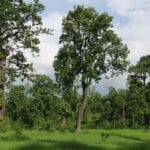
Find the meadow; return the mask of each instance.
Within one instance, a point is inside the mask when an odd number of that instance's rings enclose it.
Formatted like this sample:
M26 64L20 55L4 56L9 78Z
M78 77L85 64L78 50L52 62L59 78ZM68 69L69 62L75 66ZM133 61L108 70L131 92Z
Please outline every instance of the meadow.
M127 129L109 130L105 130L99 129L87 130L88 129L84 130L80 133L79 134L71 132L65 131L45 131L31 130L13 131L1 132L0 135L0 150L150 150L150 130L146 129Z

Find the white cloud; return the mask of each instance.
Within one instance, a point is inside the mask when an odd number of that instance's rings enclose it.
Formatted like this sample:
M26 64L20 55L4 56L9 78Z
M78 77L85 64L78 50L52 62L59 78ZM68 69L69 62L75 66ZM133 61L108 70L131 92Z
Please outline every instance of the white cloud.
M130 60L131 64L135 64L140 58L141 56L145 55L150 54L150 44L149 39L150 31L149 26L150 28L150 1L148 0L107 0L107 8L111 11L116 14L123 19L128 20L123 23L117 18L118 19L114 18L115 19L115 23L114 28L115 30L123 40L123 42L127 44L130 50L129 58L128 59ZM125 75L107 80L102 80L99 87L103 87L102 91L106 91L107 90L109 86L113 86L116 88L125 88L126 86L126 82L127 74L125 74Z
M141 56L146 55L150 53L149 47L150 47L149 37L150 33L150 28L149 30L150 24L150 1L148 0L127 0L123 1L119 0L107 0L107 7L112 11L118 14L119 16L124 17L128 20L127 22L123 24L119 22L119 20L116 21L115 28L116 32L120 35L124 42L127 43L128 46L130 50L129 60L130 58L131 63L136 63L139 59Z
M93 87L94 85L96 89L95 90L99 92L101 92L102 95L106 95L104 94L108 93L108 91L109 87L113 86L114 88L119 89L125 89L127 88L126 81L127 77L127 73L123 74L125 75L120 75L119 77L115 76L113 78L105 79L105 77L102 78L99 83L93 84Z
M107 6L113 11L114 11L122 16L128 16L132 14L130 13L137 12L143 10L149 10L150 6L150 1L148 0L107 0Z
M61 31L61 27L63 15L58 13L59 12L52 12L54 13L50 13L47 17L43 18L43 22L45 27L55 30L51 33L54 35L40 35L40 38L41 42L39 46L40 50L40 52L39 57L35 57L35 58L28 54L28 60L34 64L34 67L38 73L46 74L51 73L53 71L52 67L52 63L54 59L54 57L57 53L59 49L59 43L58 45L59 38Z

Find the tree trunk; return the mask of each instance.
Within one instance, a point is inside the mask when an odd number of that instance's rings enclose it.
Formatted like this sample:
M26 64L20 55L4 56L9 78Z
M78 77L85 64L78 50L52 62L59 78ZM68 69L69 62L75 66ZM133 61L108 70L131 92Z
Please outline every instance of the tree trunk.
M122 106L122 113L123 119L125 122L126 117L125 110L125 106L123 101Z
M3 120L3 113L1 105L0 108L0 124Z
M63 128L65 126L67 121L67 118L64 114L62 117L62 123L61 124Z
M89 87L88 86L84 86L83 89L83 93L82 100L78 113L76 123L76 127L75 132L79 133L81 128L81 124L83 117L84 111L87 103L87 99L89 90Z
M66 125L67 119L67 103L65 99L64 100L64 111L62 115L62 120L61 125L64 127Z
M5 62L1 60L0 61L0 121L3 121L3 118L4 106L3 102L4 98L4 89L5 81L4 83L5 71Z
M135 127L135 116L133 112L132 116L133 128Z

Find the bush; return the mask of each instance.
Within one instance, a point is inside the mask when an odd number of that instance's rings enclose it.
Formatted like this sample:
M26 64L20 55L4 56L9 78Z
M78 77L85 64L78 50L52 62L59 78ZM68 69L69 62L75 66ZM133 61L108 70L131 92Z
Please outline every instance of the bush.
M11 126L10 119L8 117L4 117L3 121L0 122L0 132L5 132L9 130L11 130Z
M14 132L15 131L16 134L21 134L22 127L19 121L14 122L13 120L11 123L11 128Z
M104 121L102 125L104 129L112 129L112 124L108 121L105 121L105 123Z
M122 120L114 121L112 123L113 128L122 128L120 129L125 128L128 126L128 121L126 120L120 119Z

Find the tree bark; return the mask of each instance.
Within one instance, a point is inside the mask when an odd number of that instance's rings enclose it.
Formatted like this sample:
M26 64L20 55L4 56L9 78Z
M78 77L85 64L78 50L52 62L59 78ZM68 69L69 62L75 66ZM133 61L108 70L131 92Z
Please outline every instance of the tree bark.
M2 60L0 60L0 121L3 121L4 105L3 106L4 94L4 88L5 84L4 80L5 74L5 62Z
M84 112L87 102L88 95L89 89L89 87L88 86L84 86L83 89L83 93L82 100L78 113L76 123L76 127L75 132L79 133L81 129L81 124L83 117Z
M135 116L133 112L132 116L133 128L135 127Z
M62 120L61 125L64 127L66 125L67 119L67 103L65 99L64 100L64 111L62 115Z
M122 102L122 112L123 120L125 121L126 120L125 107L124 102Z
M67 121L67 118L64 114L62 117L62 123L61 124L63 128L65 126Z
M1 105L0 108L0 124L3 120L3 113Z

